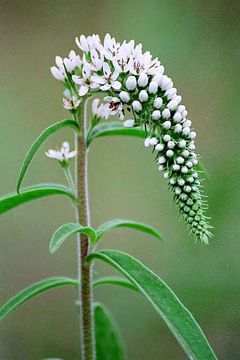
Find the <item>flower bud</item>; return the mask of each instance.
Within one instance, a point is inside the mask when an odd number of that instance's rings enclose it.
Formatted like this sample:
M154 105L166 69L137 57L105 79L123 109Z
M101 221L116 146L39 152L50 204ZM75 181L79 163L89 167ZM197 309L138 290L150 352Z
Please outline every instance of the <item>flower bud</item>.
M190 153L189 152L188 150L184 150L182 153L182 156L186 158L188 157Z
M157 99L156 97L153 104L154 108L159 109L160 109L161 105L162 107L163 101L161 97L157 97Z
M190 133L190 128L189 127L185 127L185 129L184 127L182 131L183 135L189 135Z
M119 95L120 98L124 103L128 103L130 101L130 97L129 93L125 91L121 91Z
M146 73L142 72L139 77L138 79L138 83L139 87L145 87L148 83L148 77Z
M191 131L189 135L189 136L192 140L196 138L196 132L192 131Z
M165 121L162 125L164 129L168 130L168 128L169 130L171 126L171 122L169 121Z
M135 89L137 84L136 77L134 76L129 76L127 80L126 81L126 85L127 89L131 91Z
M151 138L147 137L144 142L144 146L147 147L151 146L150 145L150 139Z
M150 94L156 94L158 90L158 85L155 81L151 81L151 83L149 85L149 89L148 89Z
M184 162L184 158L182 157L177 157L176 161L178 165L179 164L183 164Z
M184 175L185 174L188 172L188 168L185 166L184 165L181 169L181 171Z
M150 138L150 145L154 146L157 145L158 141L159 140L155 137L151 137L153 138Z
M163 164L167 161L166 160L164 156L160 156L162 157L159 157L158 162L159 164Z
M184 148L186 145L186 141L183 139L179 141L178 145L180 148Z
M155 150L158 151L162 151L164 148L165 147L164 144L160 143L156 145Z
M155 121L160 119L161 115L160 111L158 110L154 110L156 111L153 111L152 115L152 119L155 120Z
M166 142L169 142L171 139L171 137L167 134L163 136L163 140Z
M174 171L178 171L180 168L181 167L177 164L173 164L172 168L173 168Z
M186 165L188 168L192 168L193 166L193 162L192 161L188 161L187 160Z
M55 79L60 81L64 81L64 76L62 72L55 66L54 66L52 67L51 68L51 72Z
M192 120L186 120L183 122L183 126L184 128L187 127L191 127L192 122L190 121Z
M144 102L148 100L148 94L146 90L141 90L139 94L139 100L142 102Z
M166 108L166 109L163 110L162 115L163 118L166 119L170 118L171 112L170 114L170 110Z
M142 106L140 102L136 100L135 99L132 103L132 107L135 112L140 112L142 110Z
M182 119L182 117L180 112L176 112L173 117L174 122L177 123L181 121Z
M181 124L177 124L174 128L174 130L176 133L180 133L182 130L182 125Z
M169 149L173 149L175 147L175 143L173 141L169 141L167 145Z
M172 150L167 150L166 155L166 156L170 158L171 157L173 157L174 153Z

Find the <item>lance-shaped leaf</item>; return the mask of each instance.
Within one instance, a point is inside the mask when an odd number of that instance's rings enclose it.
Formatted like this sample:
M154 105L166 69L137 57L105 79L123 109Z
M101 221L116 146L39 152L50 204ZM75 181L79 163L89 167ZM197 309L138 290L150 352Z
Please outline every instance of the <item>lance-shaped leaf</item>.
M133 290L134 291L139 292L138 288L131 282L125 278L120 277L108 276L106 277L100 278L95 280L93 283L93 287L97 287L100 285L114 285L122 287Z
M95 332L96 342L95 340L96 346L96 360L122 360L125 358L124 355L122 343L118 328L110 313L106 308L99 304L95 304L94 309Z
M20 187L23 181L24 177L31 162L41 146L48 138L62 128L69 127L67 128L72 128L76 131L79 131L79 126L75 120L71 120L67 119L66 120L62 120L50 126L43 131L35 141L32 145L26 156L24 160L21 168L19 174L16 187L17 192L19 193Z
M95 241L96 235L94 228L81 226L80 224L74 223L68 223L59 227L54 233L51 239L49 246L49 250L51 254L54 254L63 243L69 236L73 234L80 233L84 234L90 237L93 242Z
M113 219L102 224L97 230L97 234L96 243L109 231L115 228L119 228L121 227L126 228L130 228L141 231L156 237L157 239L162 240L162 236L161 235L154 227L147 225L143 223L127 220L119 219Z
M150 302L162 317L185 351L188 355L190 359L203 360L216 360L216 357L203 332L192 315L181 302L165 282L139 261L127 254L116 250L103 250L96 253L92 253L88 258L88 262L92 259L98 258L110 264L126 276Z
M130 136L139 137L143 138L146 137L146 132L142 129L138 127L130 128L123 127L123 124L120 122L104 122L98 124L89 131L87 138L87 145L88 147L93 140L95 138L107 136L122 135Z
M32 186L27 187L22 190L21 194L13 193L8 194L0 197L0 214L8 211L24 203L41 198L54 195L64 195L75 201L76 201L75 196L70 189L62 185L58 184L52 184L40 184Z
M71 285L78 286L78 280L73 279L66 277L55 277L46 279L43 280L35 283L24 289L11 298L11 299L0 308L0 319L4 318L5 316L27 301L31 299L33 297L43 292L53 288L67 285Z

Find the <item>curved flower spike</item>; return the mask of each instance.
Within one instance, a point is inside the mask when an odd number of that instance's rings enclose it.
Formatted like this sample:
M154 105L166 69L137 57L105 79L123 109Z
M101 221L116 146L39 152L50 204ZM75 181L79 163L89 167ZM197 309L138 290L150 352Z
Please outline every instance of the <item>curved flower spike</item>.
M157 58L153 59L149 51L143 53L142 44L135 45L134 41L119 43L107 33L102 44L99 35L86 36L82 35L76 41L83 54L82 58L74 70L68 66L68 78L75 83L75 96L83 96L95 94L100 90L108 95L104 98L105 104L106 118L110 115L118 115L126 127L142 127L146 132L145 147L152 147L156 155L155 159L159 169L168 183L169 188L178 207L181 215L190 228L191 233L203 243L207 243L210 236L208 220L205 214L206 202L203 198L201 187L201 182L197 168L198 156L195 152L195 141L196 133L192 128L192 123L188 116L188 112L182 103L182 97L178 94L171 78L164 74L164 67ZM56 62L58 69L52 68L52 74L60 80L64 75L61 58L57 57ZM130 110L132 114L131 119L125 119L125 114ZM98 104L95 100L96 111Z

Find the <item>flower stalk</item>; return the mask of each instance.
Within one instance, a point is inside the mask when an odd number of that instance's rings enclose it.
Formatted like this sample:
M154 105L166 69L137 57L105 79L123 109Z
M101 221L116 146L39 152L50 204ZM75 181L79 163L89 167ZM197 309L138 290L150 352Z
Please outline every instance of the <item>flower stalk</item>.
M85 258L89 254L90 248L90 243L88 237L84 234L78 234L78 275L79 279L80 315L81 342L82 354L82 360L95 360L95 354L94 331L93 316L93 298L91 282L91 264L85 262ZM83 98L77 121L78 121L81 130L80 134L75 134L75 140L77 153L75 165L75 175L78 203L76 209L76 214L77 222L83 226L89 226L90 224L89 208L88 189L88 157L86 143L87 117L87 99Z

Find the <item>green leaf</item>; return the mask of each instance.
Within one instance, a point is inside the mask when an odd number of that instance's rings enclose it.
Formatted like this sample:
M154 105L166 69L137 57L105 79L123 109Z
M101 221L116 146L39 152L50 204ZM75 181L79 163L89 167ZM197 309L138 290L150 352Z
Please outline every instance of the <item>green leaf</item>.
M92 142L94 138L107 136L120 135L125 135L130 136L139 137L143 138L147 136L144 130L138 127L130 128L123 127L123 124L120 122L102 122L104 123L100 123L91 129L90 130L87 136L87 146L89 146L91 142Z
M51 254L54 254L67 238L71 235L77 233L81 233L85 234L90 237L93 242L95 241L96 235L94 228L81 226L80 224L74 223L69 223L61 226L55 231L51 239L49 246L49 250Z
M66 277L54 277L52 278L48 278L33 284L26 288L21 291L14 296L6 303L0 308L0 319L2 319L8 314L24 303L28 300L37 295L45 291L53 288L62 286L67 285L73 285L78 286L78 282L77 280Z
M98 258L110 264L126 276L151 303L164 320L180 344L188 355L190 359L203 360L210 360L217 359L204 334L192 315L181 302L165 282L139 261L127 254L116 250L103 250L89 255L88 260Z
M138 222L128 220L118 219L113 219L115 220L108 221L102 224L97 230L97 236L96 243L109 231L112 229L120 227L128 228L132 228L146 233L155 236L157 239L162 240L162 236L161 235L155 228L145 224Z
M93 286L96 287L100 285L114 285L119 286L130 289L134 291L139 292L138 288L132 283L128 280L124 278L111 276L106 277L100 278L93 282Z
M35 141L32 145L26 156L24 160L21 168L19 174L16 187L16 190L19 194L20 187L24 178L28 168L31 162L41 146L49 137L62 128L67 127L69 127L79 131L79 126L75 120L71 120L65 119L67 120L62 120L50 126L43 131Z
M96 360L124 360L124 355L122 343L119 333L118 327L113 320L111 315L106 308L99 304L95 304L94 309L95 333L96 341Z
M13 193L8 194L0 197L0 214L8 211L24 203L40 198L53 195L63 195L67 196L73 200L76 201L75 195L71 191L70 189L62 185L58 184L40 184L36 185L27 187L22 190L21 194Z

